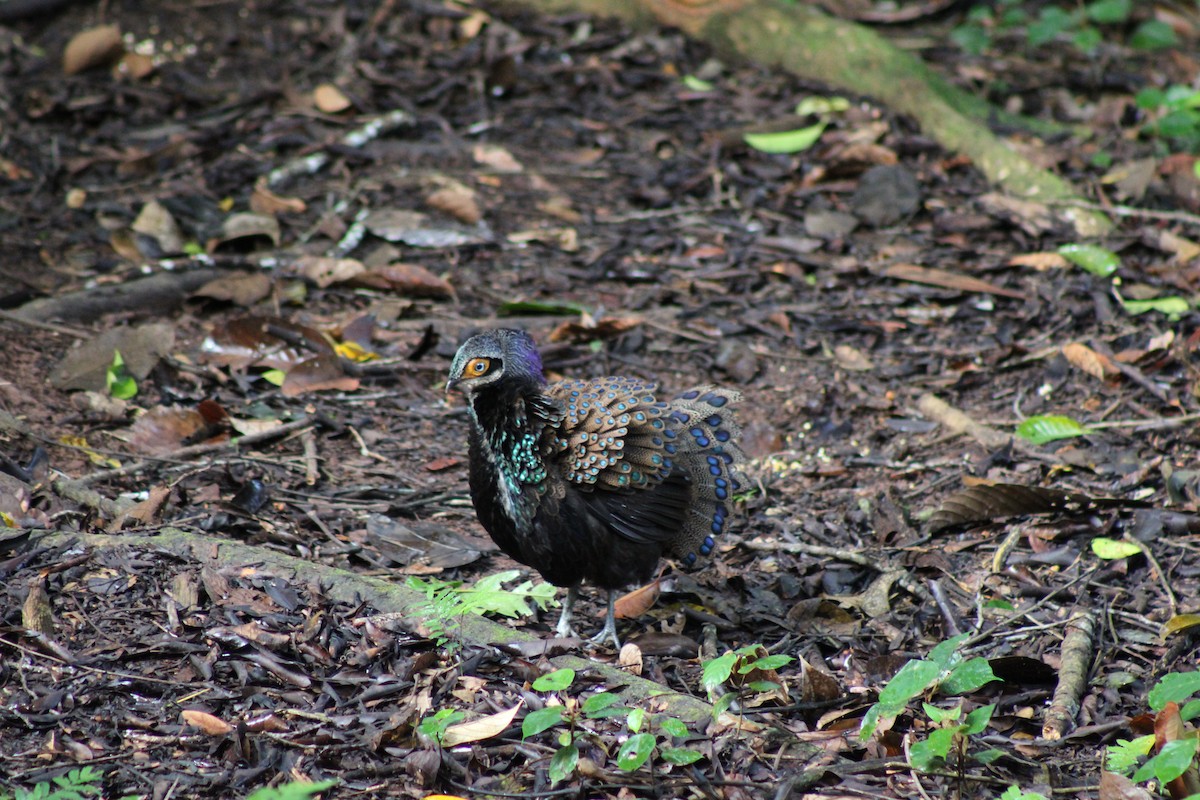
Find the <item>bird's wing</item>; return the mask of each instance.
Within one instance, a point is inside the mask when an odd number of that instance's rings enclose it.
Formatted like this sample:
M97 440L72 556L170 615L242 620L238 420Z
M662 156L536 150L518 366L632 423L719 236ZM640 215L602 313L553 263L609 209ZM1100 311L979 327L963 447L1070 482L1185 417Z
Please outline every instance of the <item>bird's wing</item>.
M562 420L548 428L548 458L560 464L565 479L583 489L618 490L647 489L663 482L674 470L674 432L663 419L670 409L654 395L655 386L633 378L610 377L585 381L567 381L547 386L546 395L558 401L565 410Z

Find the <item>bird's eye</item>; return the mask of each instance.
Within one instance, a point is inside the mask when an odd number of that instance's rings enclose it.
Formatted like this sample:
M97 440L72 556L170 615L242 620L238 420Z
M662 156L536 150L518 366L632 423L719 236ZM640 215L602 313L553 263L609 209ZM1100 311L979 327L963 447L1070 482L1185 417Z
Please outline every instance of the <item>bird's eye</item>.
M491 359L485 358L474 358L469 361L463 370L464 377L478 377L486 374L491 368Z

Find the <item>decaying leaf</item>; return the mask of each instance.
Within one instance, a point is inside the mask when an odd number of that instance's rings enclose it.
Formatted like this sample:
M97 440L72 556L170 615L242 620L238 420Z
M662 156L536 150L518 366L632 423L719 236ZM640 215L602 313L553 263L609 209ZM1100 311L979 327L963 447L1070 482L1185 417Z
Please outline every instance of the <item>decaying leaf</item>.
M282 394L287 397L294 397L311 391L332 390L347 392L356 390L360 384L360 379L346 375L341 359L333 353L319 355L303 360L287 372L287 376L281 388Z
M646 613L652 608L658 597L661 589L661 581L655 580L624 594L614 602L614 614L617 619L630 619L638 617Z
M355 259L318 256L304 256L297 259L294 265L294 273L322 288L348 281L363 273L366 269L362 263Z
M1107 356L1079 342L1072 342L1063 346L1062 351L1065 358L1073 365L1089 375L1101 380L1108 380L1121 375L1120 371Z
M242 212L234 214L227 218L222 226L221 235L209 241L206 249L210 253L235 244L241 248L249 249L260 246L259 240L265 239L274 247L278 247L282 235L278 220L273 216L257 213Z
M187 724L197 728L209 736L220 736L233 732L233 726L210 713L198 710L185 710L180 713L183 721Z
M637 316L603 317L596 321L590 314L583 313L580 319L562 323L554 329L548 337L550 341L557 342L571 341L578 342L585 342L597 339L608 339L630 331L642 323L642 318Z
M494 237L490 229L481 221L471 226L447 221L435 222L426 214L409 210L384 208L372 211L363 222L366 228L374 235L391 242L401 242L413 247L432 248L456 247L474 244L484 244L492 241Z
M394 263L366 271L354 276L348 283L359 286L394 292L411 297L423 297L439 299L450 299L454 297L454 290L449 282L435 275L423 266L406 263Z
M479 559L482 554L475 543L470 542L443 525L414 523L410 526L380 514L370 514L367 519L366 540L388 559L404 568L405 573L424 574L465 565Z
M161 254L168 255L183 253L185 244L184 237L173 215L160 203L152 200L144 205L131 227L134 232L153 240Z
M169 353L174 346L175 328L168 323L152 323L140 326L112 328L68 352L50 376L51 385L61 389L103 391L107 389L107 373L117 351L121 353L126 370L137 380L144 379L163 356Z
M480 208L474 190L456 181L448 184L436 190L426 197L426 202L430 207L451 215L463 223L474 225L482 219L482 212Z
M193 293L192 298L204 298L231 303L244 307L250 307L270 295L273 284L272 278L264 272L231 272L205 284Z
M287 370L315 352L332 352L332 345L318 330L280 318L251 316L234 318L216 327L201 345L201 355L207 362L238 369L254 366ZM283 332L300 344L294 344L271 331Z
M472 152L474 160L479 164L499 173L521 173L524 169L523 165L506 149L497 145L481 144L475 146Z

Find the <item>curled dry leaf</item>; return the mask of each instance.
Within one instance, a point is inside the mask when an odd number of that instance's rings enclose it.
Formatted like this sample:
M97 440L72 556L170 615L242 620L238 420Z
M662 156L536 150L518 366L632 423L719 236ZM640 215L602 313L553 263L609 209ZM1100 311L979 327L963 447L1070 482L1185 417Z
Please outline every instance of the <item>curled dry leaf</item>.
M211 253L225 246L235 243L240 247L248 248L257 246L255 240L266 238L273 246L278 247L281 237L280 225L275 217L263 214L242 212L234 214L227 218L222 226L221 235L208 242L207 250Z
M201 412L189 408L158 406L141 415L131 426L128 443L135 452L149 454L164 454L174 452L187 444L194 443L195 438L209 427Z
M1065 358L1073 365L1087 374L1100 380L1108 380L1121 375L1119 368L1106 356L1079 342L1072 342L1063 346L1062 351Z
M103 25L77 33L66 46L63 56L63 72L68 75L73 75L95 67L109 64L116 60L124 51L119 27L115 25Z
M233 726L210 713L198 710L185 710L180 713L183 720L186 724L199 729L204 733L211 736L219 736L227 734L233 731Z
M257 182L250 198L250 209L256 213L274 216L283 213L302 213L307 209L307 205L303 200L293 197L284 197L276 194L267 188L265 176Z
M451 215L462 222L473 225L482 219L482 213L474 192L468 187L458 182L454 182L433 192L426 198L426 202L430 207Z
M154 72L155 66L153 59L149 56L143 54L126 52L114 67L114 75L119 78L128 78L132 80L142 80Z
M328 83L323 83L315 88L313 94L313 100L315 107L323 113L336 114L348 109L352 104L349 98L335 85Z
M602 317L598 320L593 320L590 315L583 315L580 320L562 323L551 332L549 339L554 342L574 341L581 342L615 337L635 328L643 322L640 316Z
M426 297L438 299L450 299L454 297L454 290L449 282L435 275L423 266L405 263L395 263L367 271L355 276L349 283L353 285L395 292L409 297Z
M506 149L497 145L479 144L472 151L473 158L479 164L490 168L494 171L500 173L521 173L524 169L523 165Z
M161 254L169 255L183 252L185 244L183 235L173 215L159 202L152 200L143 206L131 227L134 232L154 240Z
M614 602L614 613L616 618L623 619L636 618L648 612L653 606L660 592L660 581L657 580L637 588L623 595Z

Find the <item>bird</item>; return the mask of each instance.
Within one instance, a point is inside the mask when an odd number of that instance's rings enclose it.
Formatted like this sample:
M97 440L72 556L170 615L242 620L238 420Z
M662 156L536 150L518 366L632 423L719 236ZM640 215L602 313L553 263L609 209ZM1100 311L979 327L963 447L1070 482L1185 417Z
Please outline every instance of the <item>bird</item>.
M538 571L551 584L568 589L556 630L560 638L575 635L570 618L583 581L607 592L605 626L591 641L609 640L620 649L613 608L617 590L649 582L663 557L673 555L689 566L711 553L729 525L734 494L747 484L742 469L746 459L733 409L741 400L740 392L711 385L695 386L668 400L659 398L657 384L633 377L615 376L548 383L536 343L525 330L489 329L466 339L453 358L446 389L464 394L470 417L468 468L470 495L479 521L499 548L513 559Z

